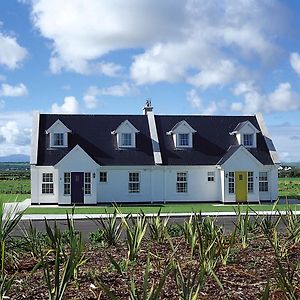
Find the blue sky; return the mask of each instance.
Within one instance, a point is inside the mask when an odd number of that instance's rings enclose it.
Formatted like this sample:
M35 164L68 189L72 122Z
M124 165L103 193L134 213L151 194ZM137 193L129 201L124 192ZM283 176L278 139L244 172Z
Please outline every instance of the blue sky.
M151 98L156 114L205 114L226 115L251 114L262 112L280 157L284 161L300 161L300 2L296 0L285 1L265 0L226 0L222 1L190 0L131 0L127 1L73 0L1 0L0 5L0 156L17 153L30 154L31 114L35 109L45 113L140 114L146 99Z

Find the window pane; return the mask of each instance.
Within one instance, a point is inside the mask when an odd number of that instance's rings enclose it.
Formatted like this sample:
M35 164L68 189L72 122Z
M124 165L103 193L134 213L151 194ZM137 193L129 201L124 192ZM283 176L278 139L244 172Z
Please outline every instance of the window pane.
M176 191L178 193L187 193L187 172L178 172L177 174Z
M84 192L86 195L91 194L91 173L89 172L85 172L84 175L84 183L85 181L84 188Z
M208 181L214 181L215 173L216 172L208 172L208 176L207 174L208 178Z
M131 146L132 144L131 133L122 133L121 136L121 145L124 146Z
M57 146L61 146L64 145L64 134L62 133L54 133L53 136L54 138L53 145Z
M229 172L228 183L228 190L230 194L234 194L235 192L235 181L234 172Z
M107 172L100 172L100 182L107 182Z
M180 134L178 135L179 139L179 146L189 146L189 134Z
M253 134L244 134L243 137L244 141L244 145L247 146L253 146Z
M130 172L129 175L128 192L131 193L139 193L140 191L140 176L139 172Z
M254 187L253 172L248 172L248 193L253 193Z
M69 172L65 173L64 174L64 195L70 195L71 193L71 173Z

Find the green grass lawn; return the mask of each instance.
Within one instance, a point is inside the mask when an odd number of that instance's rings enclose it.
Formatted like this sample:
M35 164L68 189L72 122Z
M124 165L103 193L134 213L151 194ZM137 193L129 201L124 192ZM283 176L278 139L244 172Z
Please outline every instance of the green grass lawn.
M25 200L26 199L30 198L32 196L29 194L0 194L0 202L7 202L5 203L12 202L20 202Z
M238 205L230 205L199 203L184 203L182 204L148 205L133 206L131 205L118 207L119 211L124 214L133 213L139 213L141 210L145 213L157 213L160 208L162 213L180 213L205 212L233 212L237 209ZM37 208L33 207L26 209L26 214L65 214L66 212L71 213L72 209L71 207L44 207L42 206ZM107 212L111 213L115 209L111 206L94 206L90 207L75 207L75 214L101 214ZM273 207L273 204L253 204L249 205L245 204L240 206L243 211L245 211L250 208L256 211L272 211ZM287 205L283 204L279 204L275 207L280 210L286 210L290 208L294 210L300 210L300 204Z

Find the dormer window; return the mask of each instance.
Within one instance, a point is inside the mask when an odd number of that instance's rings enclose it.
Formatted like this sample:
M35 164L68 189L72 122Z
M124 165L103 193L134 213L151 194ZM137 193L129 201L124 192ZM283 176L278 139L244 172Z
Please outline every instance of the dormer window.
M121 136L121 146L124 147L131 147L132 145L132 134L130 133L122 133Z
M250 121L243 121L245 122L238 123L234 130L230 133L230 135L234 135L237 139L239 145L242 145L248 148L255 148L256 146L256 136L259 131Z
M135 148L136 146L136 135L139 131L127 120L126 120L120 124L117 129L111 132L114 136L115 134L117 139L118 148Z
M253 134L243 134L243 145L246 147L250 146L251 147L252 147L254 143L254 139Z
M176 124L171 130L172 131L167 132L167 135L171 135L173 138L175 148L181 149L188 148L192 148L193 146L193 135L196 131L184 120Z
M68 147L68 133L70 133L72 131L66 127L60 120L57 120L50 128L46 130L46 134L49 134L50 138L48 139L50 140L49 145L52 148L57 148Z
M189 146L189 134L187 133L179 133L178 136L178 146L183 147Z
M53 136L53 145L56 146L64 146L64 134L62 133L54 133Z

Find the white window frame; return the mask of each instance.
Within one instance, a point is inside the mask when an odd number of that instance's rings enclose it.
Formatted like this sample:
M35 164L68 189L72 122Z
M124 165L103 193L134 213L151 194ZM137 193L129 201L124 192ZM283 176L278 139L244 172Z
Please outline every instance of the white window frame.
M84 194L87 195L91 195L92 189L92 183L91 172L84 172Z
M177 172L176 177L176 193L180 193L180 194L189 192L188 191L188 173L183 171L184 172Z
M228 172L228 193L231 194L235 194L235 173L233 172Z
M267 192L269 191L268 176L268 172L266 171L261 171L263 172L259 172L259 192Z
M57 132L53 132L55 133L50 133L50 147L60 148L67 147L67 139L68 141L67 134L69 133ZM60 138L58 139L55 137L58 135L60 135ZM63 142L62 143L56 143L58 140Z
M103 183L107 183L108 179L107 175L107 171L100 171L99 176L99 182Z
M253 147L254 145L254 134L252 133L244 133L243 136L243 145L246 147Z
M253 171L249 171L248 173L247 171L247 187L248 193L253 193L254 191L254 173Z
M210 182L214 182L215 180L215 172L214 171L211 171L207 172L207 181Z
M132 171L134 172L128 172L128 193L132 194L139 193L140 193L140 172Z
M46 173L42 173L42 183L41 190L42 194L54 194L54 177L52 172L44 172Z
M65 172L64 175L64 195L66 195L66 196L71 194L71 173L69 172Z

